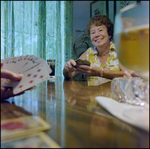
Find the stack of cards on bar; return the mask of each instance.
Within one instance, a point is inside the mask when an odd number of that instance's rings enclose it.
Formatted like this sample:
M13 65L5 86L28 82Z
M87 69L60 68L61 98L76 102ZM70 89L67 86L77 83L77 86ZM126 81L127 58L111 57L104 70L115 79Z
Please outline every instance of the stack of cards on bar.
M1 64L1 68L4 69L11 71L18 74L23 74L23 77L20 82L13 82L7 79L2 79L1 82L1 86L6 87L13 87L13 93L16 94L17 94L38 84L46 80L50 80L50 74L52 71L48 64L46 63L44 59L41 59L41 58L34 55L25 55L27 56L12 57L8 57L4 59L1 63L4 63L2 64Z
M56 142L46 135L46 133L41 131L45 131L51 129L51 126L45 121L41 118L37 116L24 116L24 117L8 119L6 120L1 120L1 148L60 148L60 147Z

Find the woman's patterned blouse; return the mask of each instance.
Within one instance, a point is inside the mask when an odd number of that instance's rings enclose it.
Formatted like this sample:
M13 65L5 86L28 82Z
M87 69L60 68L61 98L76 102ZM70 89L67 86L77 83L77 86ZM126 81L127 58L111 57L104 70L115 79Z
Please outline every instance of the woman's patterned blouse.
M105 64L104 66L100 61L97 56L98 52L96 49L96 47L92 48L94 47L92 47L87 50L87 60L91 63L92 63L98 67L105 69L116 71L120 71L118 57L117 59L117 54L115 50L115 44L112 42L110 42L110 46L109 55ZM96 83L92 82L96 79L96 80L99 79L95 76L90 76L90 80L92 81L90 81L93 85ZM108 82L112 80L104 78L103 79L100 77L103 83Z

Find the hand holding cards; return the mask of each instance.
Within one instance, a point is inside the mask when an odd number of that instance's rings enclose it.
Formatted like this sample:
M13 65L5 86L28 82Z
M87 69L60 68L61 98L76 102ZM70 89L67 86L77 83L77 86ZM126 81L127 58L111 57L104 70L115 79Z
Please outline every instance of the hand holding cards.
M90 66L90 62L86 60L78 59L74 61L76 62L76 64L75 68L79 66L80 65L85 65Z
M6 87L13 87L13 93L16 94L17 94L34 86L46 80L49 80L50 78L49 74L52 72L52 71L48 65L46 64L45 60L42 59L34 55L25 55L27 56L12 57L8 57L3 60L3 65L1 69L3 69L11 71L15 73L22 74L23 74L23 76L20 82L13 82L7 79L3 79L1 83L1 86Z

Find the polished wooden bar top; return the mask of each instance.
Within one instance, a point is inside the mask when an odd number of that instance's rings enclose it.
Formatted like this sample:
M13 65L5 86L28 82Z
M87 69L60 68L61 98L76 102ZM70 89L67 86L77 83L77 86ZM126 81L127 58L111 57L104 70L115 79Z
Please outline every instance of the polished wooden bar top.
M31 115L39 116L51 125L51 130L46 131L47 135L53 139L56 142L63 148L108 148L106 147L115 148L145 148L149 147L149 132L143 130L135 127L124 122L115 117L108 112L100 105L96 102L95 97L98 96L104 96L109 97L112 92L111 89L111 82L106 83L101 85L93 86L89 86L88 79L83 79L75 78L77 79L66 80L62 77L58 77L57 80L46 81L37 85L35 90L30 91L26 91L25 94L11 98L1 103L1 120L16 117Z

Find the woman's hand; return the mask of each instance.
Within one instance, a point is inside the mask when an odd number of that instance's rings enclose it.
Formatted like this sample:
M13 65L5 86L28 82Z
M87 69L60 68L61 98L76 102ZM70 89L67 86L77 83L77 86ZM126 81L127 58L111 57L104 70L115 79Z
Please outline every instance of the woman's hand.
M76 64L75 60L71 59L66 63L65 67L65 71L66 69L69 73L70 72L76 71L76 68L74 67Z
M66 79L73 77L74 75L78 73L76 68L74 67L76 64L75 60L71 59L66 63L66 64L63 70L63 74Z
M131 77L141 77L132 70L125 68L119 61L119 65L121 69L124 73L124 77L128 77L126 78Z
M1 80L3 78L8 79L12 81L20 81L21 80L23 75L19 74L17 74L13 72L6 70L1 69ZM25 92L22 92L18 94L14 95L13 92L12 87L5 87L1 86L1 100L8 99L8 98L23 94Z
M133 71L131 70L125 70L124 73L124 77L141 77Z
M88 76L100 76L101 68L98 67L91 63L91 65L90 66L84 65L80 65L77 67L77 71L82 74Z

